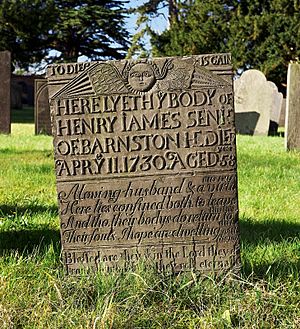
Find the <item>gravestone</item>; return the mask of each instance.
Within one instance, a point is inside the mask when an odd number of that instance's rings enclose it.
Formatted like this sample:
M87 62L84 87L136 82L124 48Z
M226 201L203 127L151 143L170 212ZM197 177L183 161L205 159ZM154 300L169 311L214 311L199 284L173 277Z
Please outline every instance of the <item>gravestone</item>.
M10 134L11 130L11 111L10 107L11 89L11 55L9 51L0 51L0 79L1 83L0 90L0 133L5 134Z
M279 127L285 127L285 123L286 111L286 98L284 98L282 102L282 105L280 113L279 123Z
M35 134L46 134L51 135L52 131L50 115L49 97L48 92L47 83L47 79L35 79L35 83L34 87L35 93L34 101L35 121Z
M285 134L285 146L287 150L300 150L300 88L300 64L294 63L289 65L288 69L287 84L287 94L286 111Z
M217 54L178 58L160 58L151 60L133 61L129 60L52 65L47 70L49 96L54 137L55 163L64 263L69 274L77 274L82 267L95 270L101 266L108 270L134 268L139 260L145 259L159 271L172 272L195 270L206 273L236 270L240 267L235 136L231 58L229 54Z
M267 81L263 73L257 70L248 70L243 73L241 77L234 82L235 100L236 126L237 132L242 134L259 135L268 135L271 120L278 126L279 116L282 99L282 94L278 93L278 89L274 83ZM272 129L274 126L272 123Z
M278 135L278 131L280 116L283 100L283 95L280 91L279 93L276 85L272 82L268 81L269 86L273 89L273 95L271 99L272 101L270 116L270 123L269 128L268 135Z

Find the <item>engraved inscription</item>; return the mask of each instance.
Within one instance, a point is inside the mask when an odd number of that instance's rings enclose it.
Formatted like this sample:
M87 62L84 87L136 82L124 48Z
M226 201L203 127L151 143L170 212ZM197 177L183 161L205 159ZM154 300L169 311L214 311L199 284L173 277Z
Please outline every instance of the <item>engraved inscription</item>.
M205 272L220 272L239 268L239 243L235 137L232 82L227 80L230 72L230 57L227 53L180 58L165 58L137 61L90 62L88 66L72 64L48 67L48 78L51 112L54 134L55 164L64 262L69 273L76 274L83 267L94 269L104 266L106 270L121 269L136 265L139 260L146 259L160 271L180 272L193 269ZM223 71L210 72L210 67L224 65Z

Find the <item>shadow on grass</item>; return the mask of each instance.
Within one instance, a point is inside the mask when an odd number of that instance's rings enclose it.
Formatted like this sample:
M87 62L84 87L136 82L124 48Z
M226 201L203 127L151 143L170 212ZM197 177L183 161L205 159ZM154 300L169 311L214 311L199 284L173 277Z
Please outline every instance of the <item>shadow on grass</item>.
M296 237L300 238L300 224L289 223L283 220L266 220L263 222L257 222L249 218L241 218L240 221L241 241L249 245L257 245L267 241L276 242L281 242L284 240L292 239Z
M37 204L31 204L27 206L0 205L0 216L3 218L4 224L8 223L9 230L0 231L0 255L2 255L8 251L16 251L20 254L29 254L35 251L42 254L44 250L48 248L51 243L53 246L59 254L60 250L60 237L59 230L50 229L47 224L32 224L30 221L30 217L36 215L45 215L45 218L50 218L58 215L58 211L57 206L45 206Z
M58 210L57 206L54 205L50 206L45 206L37 204L30 204L27 206L21 206L15 205L17 206L7 205L1 205L0 203L0 215L4 217L8 217L12 215L16 215L16 214L20 216L25 215L35 215L45 213L49 214L49 213L54 216L58 216Z
M58 230L51 229L47 228L40 228L42 229L28 230L19 230L14 231L0 232L0 255L2 255L8 251L16 251L20 254L29 254L35 251L42 253L52 244L57 255L60 251L60 235Z
M262 279L266 279L267 277L278 278L294 277L297 281L299 279L300 261L295 262L283 260L270 261L261 263L251 263L248 259L244 259L242 266L242 272L244 277L254 276L254 277Z
M258 223L248 218L246 219L240 219L241 242L245 248L250 247L260 247L264 248L271 244L271 248L276 249L276 244L284 243L285 245L290 244L291 249L287 253L293 253L293 249L296 253L300 254L300 244L298 240L300 239L300 224L289 223L282 220L268 220ZM279 277L291 275L295 275L298 276L300 271L300 258L289 259L286 254L278 255L279 251L271 257L264 257L264 255L258 256L262 259L257 259L244 256L242 272L247 276L253 274L258 277L264 278L266 275L270 275L274 277Z

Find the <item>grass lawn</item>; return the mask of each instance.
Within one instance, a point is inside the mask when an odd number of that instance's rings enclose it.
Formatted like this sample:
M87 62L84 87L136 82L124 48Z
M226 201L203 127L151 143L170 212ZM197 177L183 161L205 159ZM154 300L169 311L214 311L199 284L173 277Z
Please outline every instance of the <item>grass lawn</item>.
M0 328L194 328L300 328L300 219L300 153L284 151L284 140L279 137L260 137L238 136L238 167L242 262L243 266L241 276L236 278L209 278L192 274L164 277L142 267L133 272L108 274L99 273L78 278L65 276L60 258L59 226L53 166L52 138L48 136L33 136L34 127L29 118L27 123L13 123L11 136L0 135Z

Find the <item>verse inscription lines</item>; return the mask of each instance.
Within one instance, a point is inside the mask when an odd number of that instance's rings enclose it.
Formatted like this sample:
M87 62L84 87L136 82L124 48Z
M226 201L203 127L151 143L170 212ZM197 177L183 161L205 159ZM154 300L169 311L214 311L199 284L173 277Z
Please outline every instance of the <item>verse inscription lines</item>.
M198 243L203 244L208 242L207 240L201 239L194 239L196 240L188 241L184 240L175 242L167 242L163 241L160 245L162 247L175 246L173 245L183 246L181 245L190 246L194 244L192 243ZM138 249L140 248L149 247L153 247L157 245L154 243L143 243L142 245L138 246L134 243L131 244L114 244L115 249L116 248L129 248L133 247ZM82 246L81 249L83 251L95 251L95 248L93 247ZM74 247L67 247L69 248L64 248L64 251L78 251L78 248ZM112 247L111 245L107 245L101 244L101 249L111 249ZM235 243L239 241L239 239L235 239L237 240L232 240L229 242L234 243ZM213 241L208 241L213 244L215 242Z
M230 215L231 211L237 214L237 206L232 194L236 179L235 174L207 176L203 175L193 182L189 177L183 177L173 189L169 190L169 182L162 183L157 180L145 182L145 189L138 186L138 180L134 180L124 186L125 179L119 182L119 190L102 189L95 192L92 184L88 186L74 184L67 193L63 192L58 193L61 204L61 216L62 220L61 227L63 231L62 237L65 244L69 246L80 241L84 246L93 242L105 244L105 240L113 239L117 245L122 240L131 245L135 241L135 245L139 246L150 239L162 242L176 236L179 242L187 237L190 242L195 241L201 242L213 241L216 236L216 242L223 241L228 232L234 230L235 216ZM202 194L206 191L211 193L206 198ZM128 197L134 197L133 201L128 203ZM109 213L114 216L111 222ZM160 197L152 200L155 195ZM109 186L109 181L103 184ZM170 182L174 179L169 176ZM133 230L133 226L139 228ZM86 204L82 203L85 198ZM220 229L223 224L224 229ZM224 213L224 217L220 213Z

